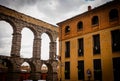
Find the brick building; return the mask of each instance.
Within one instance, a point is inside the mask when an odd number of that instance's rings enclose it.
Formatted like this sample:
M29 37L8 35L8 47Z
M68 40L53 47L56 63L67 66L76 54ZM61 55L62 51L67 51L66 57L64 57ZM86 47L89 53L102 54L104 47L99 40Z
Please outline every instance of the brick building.
M88 11L86 12L66 20L59 23L58 24L60 28L59 27L60 47L60 56L61 56L59 72L59 79L61 78L62 81L81 81L91 79L89 80L102 81L120 81L120 1L118 0L114 0L98 7L93 9L92 8L91 6L88 7Z

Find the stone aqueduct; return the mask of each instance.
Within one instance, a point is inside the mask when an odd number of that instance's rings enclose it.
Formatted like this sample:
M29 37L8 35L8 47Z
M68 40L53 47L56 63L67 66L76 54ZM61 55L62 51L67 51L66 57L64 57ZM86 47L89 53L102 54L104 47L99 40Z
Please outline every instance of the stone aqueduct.
M58 63L56 59L56 40L58 36L58 29L57 27L42 21L31 17L18 12L11 9L7 8L3 6L0 6L0 20L8 22L12 27L13 29L13 33L11 51L10 57L8 56L0 56L0 60L2 60L6 62L8 67L7 81L19 81L19 77L20 67L23 62L27 62L29 63L32 70L31 73L31 78L35 81L39 80L40 78L41 67L43 63L47 65L48 69L48 81L57 81L57 75L56 71L57 67L57 63ZM33 47L33 57L28 59L29 58L22 58L20 57L21 43L21 32L24 27L25 29L25 27L29 28L33 33L34 34ZM41 60L41 36L43 33L47 33L50 38L50 45L49 60L45 61L46 60Z

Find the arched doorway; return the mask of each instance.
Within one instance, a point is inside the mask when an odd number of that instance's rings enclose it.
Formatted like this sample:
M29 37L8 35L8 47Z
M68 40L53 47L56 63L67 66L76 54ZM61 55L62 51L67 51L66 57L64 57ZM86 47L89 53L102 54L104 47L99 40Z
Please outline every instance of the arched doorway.
M26 61L22 63L21 66L20 71L21 69L21 75L20 79L21 81L26 80L33 80L34 77L36 77L34 74L36 70L36 65L34 65L34 63L30 61Z
M41 80L46 80L47 78L48 73L48 69L47 65L43 64L41 67Z
M24 62L21 66L20 68L21 72L20 79L21 81L30 79L30 76L31 68L29 64L30 63Z

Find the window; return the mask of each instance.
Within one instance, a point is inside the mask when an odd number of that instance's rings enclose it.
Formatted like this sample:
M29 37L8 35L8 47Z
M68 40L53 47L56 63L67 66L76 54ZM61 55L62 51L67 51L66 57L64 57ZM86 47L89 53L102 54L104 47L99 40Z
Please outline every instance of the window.
M99 21L98 16L93 16L92 21L92 26L94 26L99 25Z
M67 26L65 28L65 33L69 33L70 32L70 28L71 27Z
M118 10L116 9L112 9L109 13L109 20L112 21L118 19Z
M100 35L98 33L97 35L93 35L93 54L100 54Z
M83 27L83 22L81 20L79 23L78 21L77 28L78 31L82 29Z
M70 79L70 62L65 62L65 79Z
M113 58L113 63L114 75L114 81L120 81L120 57L116 57L118 58Z
M83 42L83 38L79 38L81 39L78 39L78 56L83 56L84 54L84 49Z
M93 64L94 62L94 80L97 80L102 81L102 76L101 63L101 59L94 59Z
M78 80L84 80L84 61L78 61Z
M116 30L111 31L112 44L112 52L116 52L120 51L120 30L118 29Z
M68 57L70 57L70 41L68 41L65 43L66 47L65 55L66 59Z

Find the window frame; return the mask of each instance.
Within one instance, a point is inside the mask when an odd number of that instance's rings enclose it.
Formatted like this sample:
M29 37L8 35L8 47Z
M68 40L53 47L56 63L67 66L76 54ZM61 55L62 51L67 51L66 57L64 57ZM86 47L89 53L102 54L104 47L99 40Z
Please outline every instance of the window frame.
M65 35L69 34L70 32L70 26L66 26L65 29Z
M66 81L68 79L70 79L70 62L68 61L66 62L65 63L65 71L64 72Z
M83 22L81 21L80 20L77 24L77 31L83 30Z
M83 38L79 38L78 41L78 56L84 56L84 39Z
M102 68L101 59L94 59L93 62L94 74L94 80L97 80L102 81ZM96 66L96 64L97 64L97 65Z
M69 58L70 56L70 41L66 41L65 44L65 58Z
M100 34L97 34L93 35L93 55L101 54L100 39Z
M115 9L111 9L109 12L109 19L110 23L111 21L115 21L119 19L119 14L118 16L119 12L118 9L114 8Z
M100 25L99 24L99 17L97 16L93 16L91 20L91 23L93 27Z
M78 80L84 80L85 79L84 66L84 60L80 60L79 62L78 60ZM81 76L80 77L80 75L81 75Z
M117 30L112 30L111 33L111 42L112 48L112 52L120 52L120 36L119 38L120 34L120 29L115 29Z

